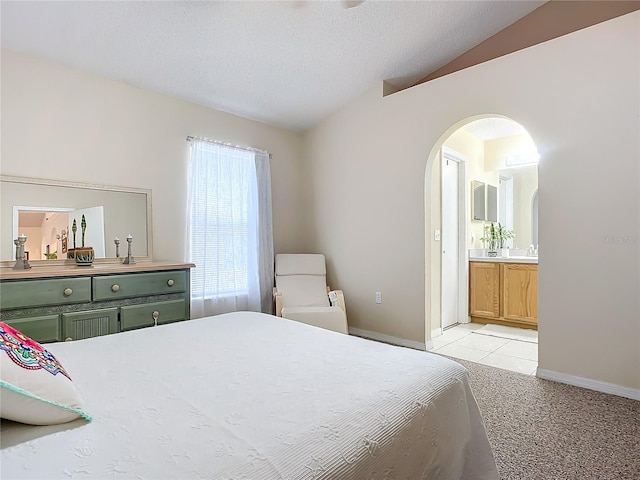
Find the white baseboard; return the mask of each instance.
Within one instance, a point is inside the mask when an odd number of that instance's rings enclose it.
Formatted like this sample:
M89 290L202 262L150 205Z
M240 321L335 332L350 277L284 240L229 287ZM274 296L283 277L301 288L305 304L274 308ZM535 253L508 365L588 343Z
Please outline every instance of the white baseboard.
M404 339L375 332L349 327L349 334L356 336L391 344L410 348L425 351L428 346L423 343Z
M442 328L436 328L431 331L431 338L434 338L442 335L443 333L443 332Z
M615 384L590 379L543 369L538 368L536 372L537 377L583 388L636 400L640 400L640 389L625 387Z

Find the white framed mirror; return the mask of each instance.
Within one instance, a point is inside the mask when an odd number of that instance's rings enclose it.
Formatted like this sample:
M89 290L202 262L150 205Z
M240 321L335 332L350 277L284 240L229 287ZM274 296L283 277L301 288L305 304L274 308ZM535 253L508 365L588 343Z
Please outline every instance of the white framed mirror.
M0 260L4 262L15 262L15 247L13 240L20 234L26 234L30 262L42 260L62 263L67 258L63 250L73 248L72 225L75 211L79 217L84 214L86 219L85 244L96 243L96 258L116 259L115 238L120 239L119 253L121 258L127 255L126 237L130 234L133 238L132 254L136 259L152 259L151 190L128 187L68 182L35 178L0 175ZM76 219L76 246L82 245L80 220Z

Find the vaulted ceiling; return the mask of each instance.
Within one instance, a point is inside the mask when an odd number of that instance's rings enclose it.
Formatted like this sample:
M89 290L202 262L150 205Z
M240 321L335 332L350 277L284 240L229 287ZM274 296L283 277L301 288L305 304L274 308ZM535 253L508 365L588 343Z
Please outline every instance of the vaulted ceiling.
M499 1L397 1L296 0L285 1L0 1L1 48L29 54L125 83L289 129L304 131L383 80L400 89L604 20L640 8L638 1L616 1L610 2L542 0Z

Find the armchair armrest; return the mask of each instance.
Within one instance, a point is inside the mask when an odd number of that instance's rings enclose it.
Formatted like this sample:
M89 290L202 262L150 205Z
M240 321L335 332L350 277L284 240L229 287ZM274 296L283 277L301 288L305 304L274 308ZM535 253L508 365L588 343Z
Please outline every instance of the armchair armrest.
M281 292L278 292L276 287L273 288L274 307L274 311L275 315L281 317L282 313L283 301Z
M346 306L344 298L343 290L333 290L329 292L329 296L330 302L332 306L339 306L343 310L346 316Z

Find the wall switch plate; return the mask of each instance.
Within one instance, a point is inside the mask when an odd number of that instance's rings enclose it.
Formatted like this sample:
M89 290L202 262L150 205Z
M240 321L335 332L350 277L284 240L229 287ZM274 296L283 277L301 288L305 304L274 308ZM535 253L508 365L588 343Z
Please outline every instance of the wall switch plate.
M436 241L440 241L441 237L441 233L439 229L435 229L434 232L434 240Z
M376 292L375 296L375 300L376 304L381 304L382 302L382 296L381 292Z

